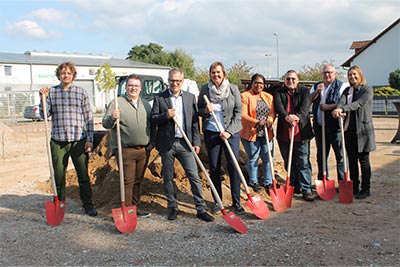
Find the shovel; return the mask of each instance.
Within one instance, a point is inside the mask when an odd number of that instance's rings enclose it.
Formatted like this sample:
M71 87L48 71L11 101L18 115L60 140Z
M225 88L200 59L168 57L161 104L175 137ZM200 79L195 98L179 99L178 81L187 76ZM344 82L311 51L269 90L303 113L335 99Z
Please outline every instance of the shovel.
M292 206L292 202L294 191L294 186L291 186L290 183L291 168L292 162L293 153L294 137L295 127L296 126L292 125L291 134L290 146L289 150L288 169L286 180L285 191L285 200L287 208L289 208Z
M53 163L52 164L51 154L50 143L48 131L48 122L46 96L45 94L42 94L42 98L44 118L45 125L46 141L47 153L49 168L52 187L53 193L53 202L45 202L46 212L46 219L48 224L52 226L56 226L60 225L63 220L64 216L65 208L65 201L59 201L57 191L54 174Z
M123 168L123 164L122 149L120 131L120 119L118 118L116 122L118 153L118 158L120 185L121 208L116 208L112 209L112 213L114 221L115 227L116 225L117 230L124 234L128 234L132 232L136 229L137 223L136 206L126 206L125 203L124 175ZM117 92L118 91L114 90L114 97L115 109L118 109L118 99Z
M258 218L263 219L269 217L269 210L267 204L264 202L259 194L256 194L253 198L251 195L244 176L241 170L238 162L230 146L228 141L224 140L225 145L234 163L236 169L238 173L245 188L246 194L248 198L248 199L245 204L249 207ZM214 112L213 111L211 112L216 122L218 129L222 134L223 130L223 129ZM206 95L204 95L204 99L207 104L209 104L210 103Z
M327 180L326 175L326 149L325 122L325 113L326 112L322 111L322 158L323 174L323 178L322 180L318 180L318 179L315 181L316 185L316 190L320 198L324 200L329 200L333 199L336 193L335 185L335 181L333 180Z
M287 209L288 207L285 200L286 199L284 186L281 186L277 187L277 183L275 178L274 169L274 164L272 158L271 150L269 140L268 134L267 127L265 127L265 135L268 153L269 160L271 168L272 182L272 187L269 191L274 210L280 212L278 211L283 211Z
M339 181L339 203L348 204L354 203L353 202L353 181L349 180L348 173L347 158L345 146L344 130L343 123L343 117L341 116L339 117L340 123L341 134L342 142L343 155L344 163L344 179L343 181Z
M242 234L248 233L247 232L247 228L241 220L235 213L231 212L227 213L219 196L217 191L214 186L212 181L208 174L208 173L201 161L199 157L196 153L186 134L177 120L174 116L173 119L184 139L191 151L194 156L194 157L201 169L205 175L208 183L211 188L221 210L222 216L223 219L236 231Z

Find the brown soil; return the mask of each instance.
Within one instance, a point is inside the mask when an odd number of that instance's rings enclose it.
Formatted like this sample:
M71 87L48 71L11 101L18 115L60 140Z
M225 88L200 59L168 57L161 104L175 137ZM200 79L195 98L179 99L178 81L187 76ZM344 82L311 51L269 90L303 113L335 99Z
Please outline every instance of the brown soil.
M120 198L119 175L116 157L110 153L109 146L109 135L103 136L103 138L98 146L91 155L89 161L89 174L92 185L94 201L99 212L105 215L111 215L111 208L120 207ZM162 167L161 160L157 150L153 149L149 158L148 167L145 172L144 179L142 186L141 208L157 213L164 213L167 204L163 193L163 189L161 171ZM190 188L190 184L180 163L176 159L174 169L175 177L174 181L176 186L177 200L181 204L180 210L186 213L194 213L192 196ZM70 169L67 173L66 181L67 187L67 196L79 200L79 190L76 173L74 169ZM224 204L229 206L231 202L229 176L223 167L223 198ZM239 161L243 175L248 178L247 171L245 166L247 157L241 145ZM285 177L285 171L282 162L275 162L275 172L279 181L284 182L281 177ZM210 188L204 173L200 172L203 184L203 188L207 188L204 193L208 201L211 201ZM51 186L49 181L37 182L37 188L45 191L51 195ZM199 156L206 169L208 169L207 160L206 149L203 143ZM270 199L264 190L260 194L265 198ZM242 187L242 197L246 198L244 187ZM222 165L226 167L226 160L224 156Z
M268 195L261 192L271 211L269 219L259 221L244 204L247 213L240 217L248 228L248 234L236 236L219 215L214 223L203 223L194 219L195 211L189 185L181 166L177 163L175 168L178 204L182 213L176 221L170 222L166 219L166 202L163 192L160 160L155 149L151 155L142 188L142 208L152 212L152 217L139 219L137 231L127 237L118 235L112 222L110 212L113 207L120 207L119 190L119 180L115 158L108 155L108 140L104 139L101 144L91 156L89 165L95 203L101 215L93 219L84 215L80 209L76 176L71 162L67 180L67 197L77 201L68 200L66 217L60 227L52 228L45 224L44 203L51 199L45 141L42 123L0 124L2 142L0 167L0 250L2 255L0 265L172 265L206 265L321 266L400 266L400 168L399 164L400 150L399 144L390 143L397 130L398 118L374 118L377 150L371 153L372 175L371 197L364 200L356 200L350 205L339 204L337 197L330 201L316 200L312 203L304 202L299 194L294 196L292 208L284 212L274 212ZM285 178L279 150L275 142L275 172ZM224 205L228 207L231 203L228 177L223 183ZM314 179L316 176L315 143L313 139L311 149L311 157ZM212 202L211 194L203 176L204 196L209 206ZM330 154L329 171L335 177L334 155ZM242 150L239 160L245 175L246 157ZM203 146L201 156L202 162L207 163ZM242 186L242 204L247 198ZM63 245L53 239L57 234Z

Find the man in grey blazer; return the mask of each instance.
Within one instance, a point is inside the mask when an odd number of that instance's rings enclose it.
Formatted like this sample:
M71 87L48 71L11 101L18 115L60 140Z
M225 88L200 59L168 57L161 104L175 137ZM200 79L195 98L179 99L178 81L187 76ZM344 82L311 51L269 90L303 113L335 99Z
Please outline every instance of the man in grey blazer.
M158 95L154 99L151 115L152 121L155 128L155 135L153 140L156 148L160 153L162 161L162 171L164 190L167 199L169 212L168 219L174 221L177 217L177 207L176 196L174 186L174 161L176 157L184 169L189 179L197 212L197 218L204 221L209 222L215 219L206 212L206 205L202 193L202 186L197 167L196 162L190 148L187 145L179 129L175 124L173 118L175 118L181 126L193 146L196 153L199 153L201 144L199 128L197 103L194 95L190 93L181 90L184 76L181 69L175 68L170 70L168 80L169 88Z

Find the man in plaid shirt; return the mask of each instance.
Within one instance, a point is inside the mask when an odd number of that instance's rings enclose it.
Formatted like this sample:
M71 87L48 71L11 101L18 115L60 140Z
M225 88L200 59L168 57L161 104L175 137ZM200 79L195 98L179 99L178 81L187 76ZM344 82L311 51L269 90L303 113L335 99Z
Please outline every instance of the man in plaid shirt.
M73 85L73 81L76 77L77 73L74 64L70 62L64 62L57 67L56 74L61 83L50 88L41 88L39 92L41 96L46 95L47 99L46 103L48 115L52 117L51 138L50 144L57 191L60 201L65 201L66 194L65 185L65 176L69 157L70 155L78 176L78 181L80 189L80 197L86 214L90 216L96 216L97 212L92 201L92 192L88 172L88 153L92 151L93 143L93 117L87 92L83 88ZM41 115L43 118L43 103L41 103Z

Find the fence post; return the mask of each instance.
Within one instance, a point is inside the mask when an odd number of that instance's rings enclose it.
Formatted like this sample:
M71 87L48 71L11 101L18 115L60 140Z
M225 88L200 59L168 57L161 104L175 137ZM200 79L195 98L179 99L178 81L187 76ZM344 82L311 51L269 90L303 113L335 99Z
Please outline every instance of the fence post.
M2 131L2 159L4 162L5 158L5 133L6 132Z
M385 96L385 116L389 115L388 114L388 96Z

